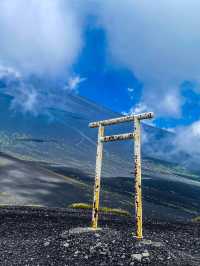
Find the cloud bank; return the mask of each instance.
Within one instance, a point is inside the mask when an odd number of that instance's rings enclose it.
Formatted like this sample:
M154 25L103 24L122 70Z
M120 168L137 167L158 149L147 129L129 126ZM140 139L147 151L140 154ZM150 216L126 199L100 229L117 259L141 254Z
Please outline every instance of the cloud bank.
M181 83L187 79L199 83L200 66L198 56L200 52L200 21L199 16L200 2L196 0L164 0L153 2L146 0L139 1L135 0L121 0L117 1L113 0L104 1L96 0L75 1L65 0L19 0L1 0L0 5L0 66L16 69L23 77L34 75L42 77L55 77L59 76L69 82L65 87L72 88L76 82L83 79L79 76L74 80L74 74L70 80L70 72L80 53L84 42L82 34L85 25L84 21L88 15L96 16L99 26L105 29L107 40L107 56L116 65L123 66L131 70L134 74L144 85L141 101L130 111L145 110L154 110L158 116L167 117L180 117L182 105L184 101L181 92Z
M196 121L189 126L181 127L177 130L177 132L175 140L176 147L181 151L184 151L195 156L199 157L200 155L200 121Z
M83 23L84 18L72 1L68 0L0 0L0 7L0 78L4 86L0 86L8 94L14 97L12 103L11 108L26 112L32 112L34 115L41 111L41 105L46 106L47 101L50 105L53 101L53 97L63 93L62 89L71 91L76 90L79 83L84 80L77 75L71 73L73 64L75 63L81 50L83 41L82 39Z
M180 86L184 80L191 80L199 83L200 73L199 55L200 53L200 21L199 17L200 3L198 0L169 0L153 1L144 0L140 1L134 0L118 1L111 0L107 1L98 1L99 6L98 10L99 22L106 30L109 48L108 52L114 63L127 67L144 83L144 89L141 104L149 110L154 109L158 116L168 116L177 117L181 116L181 108L183 101Z
M71 1L58 0L54 1L50 0L28 0L0 0L0 34L1 38L0 47L0 63L5 66L16 68L27 75L32 74L43 75L48 74L55 75L64 70L67 71L74 62L77 57L82 45L81 34L81 18L77 19L77 13L70 3Z

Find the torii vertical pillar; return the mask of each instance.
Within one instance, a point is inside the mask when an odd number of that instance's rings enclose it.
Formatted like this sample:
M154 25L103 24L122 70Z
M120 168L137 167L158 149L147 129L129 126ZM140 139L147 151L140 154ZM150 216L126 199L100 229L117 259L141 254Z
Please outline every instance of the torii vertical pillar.
M135 173L135 206L136 226L136 234L138 239L142 239L143 238L142 225L142 200L141 181L141 146L140 121L136 116L134 119L134 131L135 135L134 140L134 153Z
M100 186L101 184L101 176L102 161L103 151L103 143L100 138L104 136L104 128L101 124L98 129L98 140L97 145L96 164L95 177L94 192L93 201L92 220L92 228L96 229L97 227L98 218L99 206Z

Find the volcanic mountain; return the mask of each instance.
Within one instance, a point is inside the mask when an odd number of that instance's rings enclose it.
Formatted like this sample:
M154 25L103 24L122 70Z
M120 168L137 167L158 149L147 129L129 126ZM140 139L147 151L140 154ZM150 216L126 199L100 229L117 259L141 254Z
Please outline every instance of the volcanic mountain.
M97 130L88 128L88 122L122 116L77 95L70 94L65 97L64 102L59 108L56 106L46 107L36 114L20 112L11 108L13 99L11 95L0 94L0 143L1 147L0 162L0 204L38 204L49 206L64 207L74 202L92 202L92 188L95 166ZM147 215L182 218L195 216L199 214L200 206L200 171L197 163L194 170L193 158L187 154L177 151L174 140L174 133L142 123L142 171L144 208ZM102 205L132 209L134 192L133 171L134 167L133 160L133 141L126 141L118 143L105 143L102 178ZM106 135L133 132L133 123L127 123L106 128Z

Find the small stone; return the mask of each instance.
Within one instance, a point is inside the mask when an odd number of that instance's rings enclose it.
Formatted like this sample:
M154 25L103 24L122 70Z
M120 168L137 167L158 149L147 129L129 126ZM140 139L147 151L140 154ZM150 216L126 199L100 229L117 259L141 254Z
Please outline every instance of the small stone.
M137 261L140 262L141 262L142 258L142 254L132 254L131 257L132 259Z
M97 247L101 247L102 245L102 243L100 242L98 242L95 247L96 248Z
M155 247L160 247L165 246L160 242L152 242L152 246Z
M68 235L79 234L86 233L90 233L94 232L96 235L96 231L100 231L102 229L100 228L94 229L90 227L78 227L76 228L71 228L67 233ZM60 235L63 237L67 236L66 235L66 232L65 232Z
M95 248L93 247L94 246L90 247L90 253L94 253L95 252Z
M50 242L49 241L45 241L47 242L44 242L44 246L46 247L49 246Z
M150 240L143 240L139 243L146 245L151 245L152 243L152 241Z
M69 243L66 242L62 245L65 247L69 247Z
M151 242L153 241L144 239L136 242L136 247L139 247L147 245L151 245L153 243Z
M97 238L101 236L99 235L101 234L95 233L95 237L97 237Z
M142 254L143 257L149 257L150 255L148 251L149 250L145 250Z
M78 250L74 252L74 257L77 257L79 252Z
M88 256L87 255L83 258L88 259Z
M100 254L102 255L106 255L108 253L105 251L101 251Z
M143 257L143 262L146 263L150 263L150 257Z

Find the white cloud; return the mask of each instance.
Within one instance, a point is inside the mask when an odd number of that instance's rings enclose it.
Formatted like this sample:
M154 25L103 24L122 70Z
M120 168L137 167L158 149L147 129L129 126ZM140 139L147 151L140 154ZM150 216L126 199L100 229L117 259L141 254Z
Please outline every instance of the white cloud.
M191 130L192 134L194 137L198 137L200 140L200 121L197 121L191 125Z
M87 79L79 76L74 76L69 79L68 83L68 87L63 88L63 84L57 84L57 82L55 86L47 81L42 79L37 79L33 78L32 82L29 78L25 79L20 72L13 68L5 68L0 65L0 92L6 93L6 94L11 96L11 104L10 108L15 111L20 111L24 113L30 112L34 115L41 113L49 114L48 108L58 108L58 102L59 104L59 108L64 110L68 110L67 99L69 92L77 92L79 84Z
M176 133L175 128L163 127L162 128L162 129L172 133Z
M135 107L131 107L129 111L123 111L122 114L125 115L139 114L147 111L147 106L145 104L141 103L137 104Z
M77 5L73 2L69 0L28 0L0 0L0 34L1 38L0 45L0 78L3 82L4 91L13 97L11 108L21 110L24 112L30 112L37 113L46 106L54 105L57 94L61 95L65 93L62 98L66 98L66 93L62 89L68 78L68 90L76 90L81 81L82 83L84 79L78 76L70 78L73 65L77 59L82 47L83 17ZM56 89L52 88L55 84Z
M79 87L80 83L84 82L87 78L80 77L79 75L75 75L77 76L70 77L68 80L68 82L64 89L67 89L69 91L77 91L78 89L78 85Z
M134 92L134 88L128 87L127 90L129 93L133 93Z
M181 112L182 100L180 90L180 84L185 80L194 80L199 83L200 73L199 57L200 51L200 21L199 17L200 1L196 0L186 1L188 0L171 0L153 1L144 0L140 1L134 0L121 0L117 1L112 0L108 1L97 1L99 5L97 11L99 18L99 23L106 29L109 48L109 54L115 64L127 67L144 83L144 89L141 101L148 106L148 109L156 111L157 116L180 116Z
M135 106L137 107L131 108L130 112L132 113L139 114L147 111L147 107L144 103L140 103Z
M20 109L24 112L30 112L34 114L37 114L38 112L38 93L31 85L30 88L24 88L23 86L19 88L18 92L18 96L14 98L11 105L11 109L15 109L19 110Z
M177 118L181 116L181 108L180 108L184 101L180 91L179 87L172 86L169 88L165 89L160 85L160 89L150 88L152 87L145 88L142 98L142 106L146 108L146 111L155 111L157 117L161 116L165 117L166 116L177 117Z
M177 149L188 153L191 154L200 156L200 119L189 126L181 127L177 128L176 133L177 131L175 142Z
M128 86L127 91L129 95L130 100L133 100L134 98L134 94L133 96L134 92L134 88L130 87L129 88Z
M132 107L128 110L130 111L123 111L122 114L124 115L128 115L139 114L147 111L147 106L145 104L141 103L138 104L134 107Z
M125 111L122 111L121 114L125 116L125 115L129 115L129 112Z
M5 66L17 68L21 72L24 74L50 75L55 76L64 71L68 71L72 64L76 59L82 46L81 33L82 28L81 25L82 21L80 15L79 17L71 1L65 0L28 0L0 0L0 34L1 38L0 47L0 63Z
M195 81L199 84L200 70L199 60L200 48L200 21L199 17L200 1L196 0L166 0L156 1L118 0L116 5L116 0L103 1L95 0L86 0L82 2L78 2L67 0L29 0L27 5L27 0L0 0L0 64L9 69L16 69L24 78L32 74L42 77L51 76L63 76L63 71L68 81L68 90L76 90L79 83L83 81L79 76L70 78L70 71L80 52L83 44L82 36L84 24L84 20L88 14L97 15L99 24L106 30L108 44L107 51L113 63L129 68L144 85L141 101L132 111L140 111L145 107L147 111L155 111L157 116L167 116L180 117L183 100L181 96L180 85L186 79ZM132 88L127 88L128 92L133 93Z
M2 87L0 87L1 90L13 97L13 99L11 102L11 109L14 109L21 110L24 112L31 112L36 114L38 109L38 93L35 87L30 83L23 80L21 73L16 70L13 68L7 68L0 65L0 78L3 83Z
M21 74L17 71L14 69L10 67L7 67L0 65L0 79L4 79L8 77L10 78L12 77L13 79L17 79L21 78Z

